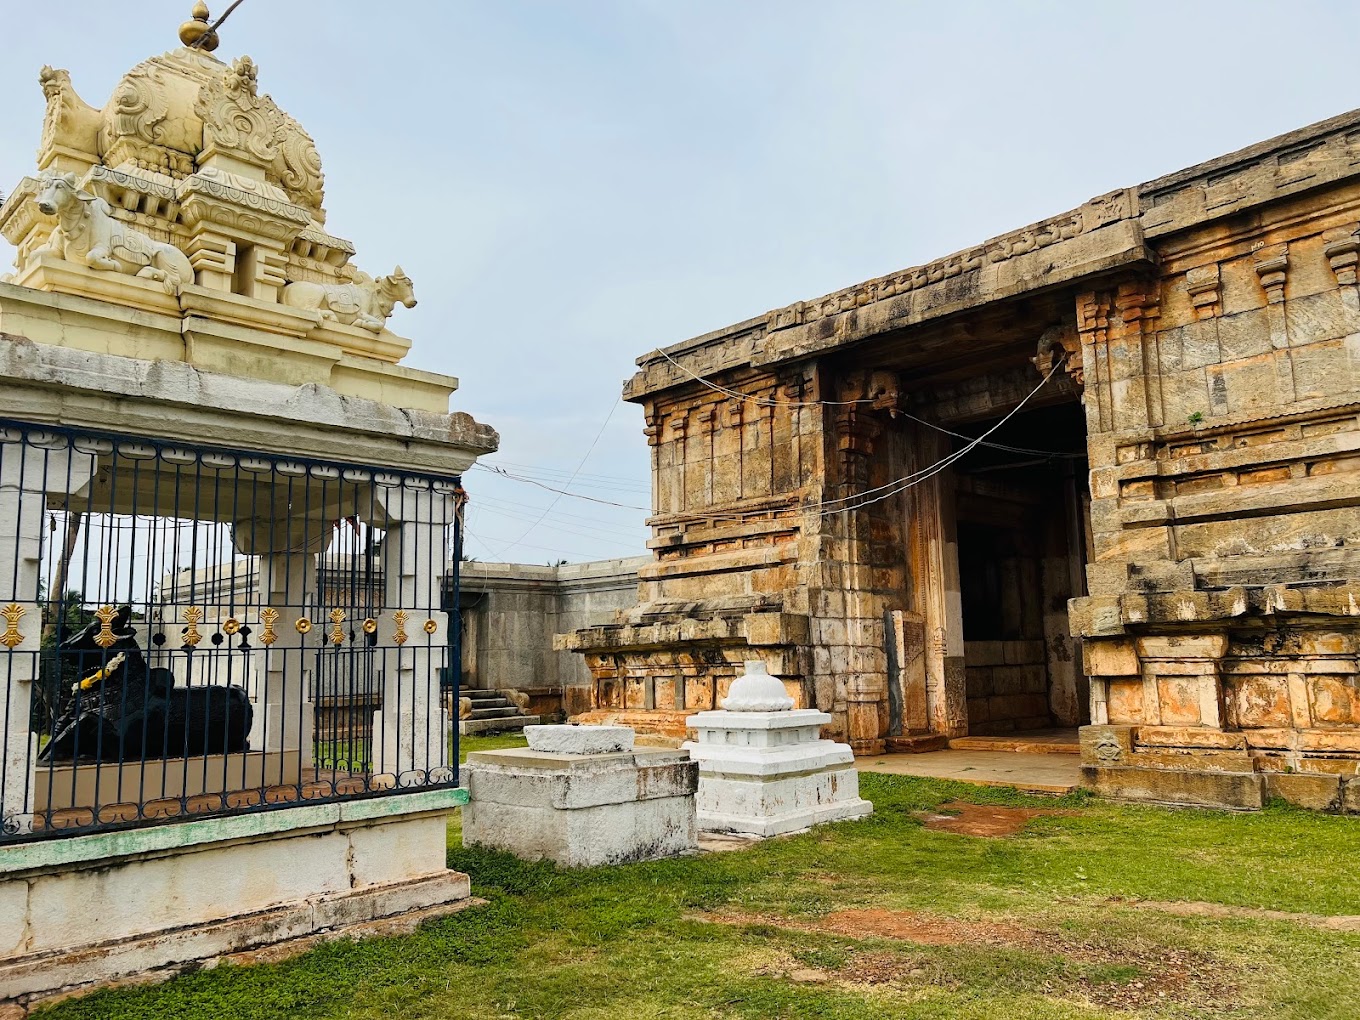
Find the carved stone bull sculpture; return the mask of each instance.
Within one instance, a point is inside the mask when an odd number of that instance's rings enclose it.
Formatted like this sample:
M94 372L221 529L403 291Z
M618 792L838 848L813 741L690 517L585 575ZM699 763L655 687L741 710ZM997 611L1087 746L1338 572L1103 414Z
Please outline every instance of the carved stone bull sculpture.
M173 675L164 668L148 668L131 624L131 608L124 605L110 621L114 642L105 649L97 641L102 625L98 620L60 645L59 656L76 665L76 675L83 677L66 693L62 712L52 728L52 737L38 757L39 762L112 762L190 757L247 751L253 711L245 689L232 685L207 685L189 688L175 687Z
M58 224L44 248L61 258L93 269L136 276L162 283L170 294L194 280L194 272L187 256L172 244L155 240L115 218L104 199L79 189L75 175L44 172L41 178L43 186L34 200L44 214L57 216Z
M375 332L381 331L399 301L407 309L417 306L412 282L398 265L393 274L374 279L363 273L358 274L352 283L324 284L302 281L287 284L280 293L283 305L303 310L319 311L323 319L354 325Z

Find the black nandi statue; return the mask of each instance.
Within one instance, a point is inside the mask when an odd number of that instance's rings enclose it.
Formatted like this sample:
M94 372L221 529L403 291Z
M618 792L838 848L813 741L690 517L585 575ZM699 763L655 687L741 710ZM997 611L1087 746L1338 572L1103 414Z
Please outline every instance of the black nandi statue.
M39 762L109 762L190 757L246 751L254 711L243 688L232 685L209 685L187 688L174 687L174 677L168 669L148 667L131 624L131 606L123 606L112 618L109 629L115 641L103 648L97 640L104 626L99 619L60 645L59 657L76 664L76 675L83 677L63 694L63 707L52 729L52 737L40 753Z

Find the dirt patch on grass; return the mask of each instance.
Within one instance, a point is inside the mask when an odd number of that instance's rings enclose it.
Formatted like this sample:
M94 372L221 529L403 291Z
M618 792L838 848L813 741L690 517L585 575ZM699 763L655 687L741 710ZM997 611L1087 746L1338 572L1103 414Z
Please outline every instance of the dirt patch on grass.
M1122 1009L1139 1009L1160 1003L1226 1006L1235 998L1236 987L1222 963L1208 954L1159 946L1101 944L1003 921L981 921L946 918L919 912L870 908L839 911L811 920L728 911L697 916L697 920L735 926L757 925L810 934L836 935L854 939L885 939L932 947L981 945L1026 950L1063 959L1067 973L1034 989L1049 995L1086 1000L1097 1005ZM851 953L845 963L837 968L765 967L761 973L776 972L793 981L878 986L956 986L960 983L943 960L922 955L867 950ZM1127 979L1101 976L1091 970L1102 967L1130 968L1135 974Z
M877 937L907 941L922 945L945 945L979 943L998 945L1021 945L1026 943L1028 935L1036 934L1018 926L1004 923L965 921L908 911L893 911L882 909L856 909L838 911L825 916L816 923L816 930L860 939Z
M1349 932L1360 931L1360 915L1326 915L1229 905L1200 901L1172 901L1134 900L1115 897L1106 901L1116 905L1191 918L1234 919L1240 918L1291 922L1326 930Z
M1047 816L1071 816L1074 812L1055 809L1035 809L973 804L964 802L951 802L940 806L939 812L925 812L921 814L926 829L980 837L1002 837L1019 833L1033 818Z

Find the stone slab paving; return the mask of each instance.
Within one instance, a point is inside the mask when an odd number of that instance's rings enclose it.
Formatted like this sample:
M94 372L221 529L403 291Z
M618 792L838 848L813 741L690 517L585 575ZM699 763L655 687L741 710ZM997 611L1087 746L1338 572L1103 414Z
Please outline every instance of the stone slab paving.
M1074 728L1061 729L1048 729L993 736L972 736L949 739L948 744L949 749L975 751L999 751L1080 755L1079 732Z
M859 771L896 775L905 775L956 780L986 786L1010 786L1030 792L1062 794L1077 788L1080 780L1080 758L1069 754L1045 754L948 749L934 752L858 757L855 763Z

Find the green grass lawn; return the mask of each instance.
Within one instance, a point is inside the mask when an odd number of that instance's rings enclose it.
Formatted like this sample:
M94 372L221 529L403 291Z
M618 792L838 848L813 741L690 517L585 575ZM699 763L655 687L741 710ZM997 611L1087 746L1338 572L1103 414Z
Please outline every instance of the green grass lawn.
M460 846L458 820L451 825L449 864L472 875L474 892L490 903L432 922L410 936L333 942L282 964L203 971L161 985L99 993L39 1012L43 1020L257 1020L540 1017L579 1020L674 1018L1106 1018L1110 1017L1353 1018L1360 1015L1360 930L1328 918L1360 913L1360 819L1315 815L1280 807L1245 815L1109 805L1080 795L1056 800L905 777L863 775L860 786L877 808L873 817L722 854L570 873ZM922 820L950 801L1062 811L1035 818L1015 835L987 838L927 829ZM465 741L464 750L519 744L518 737Z

